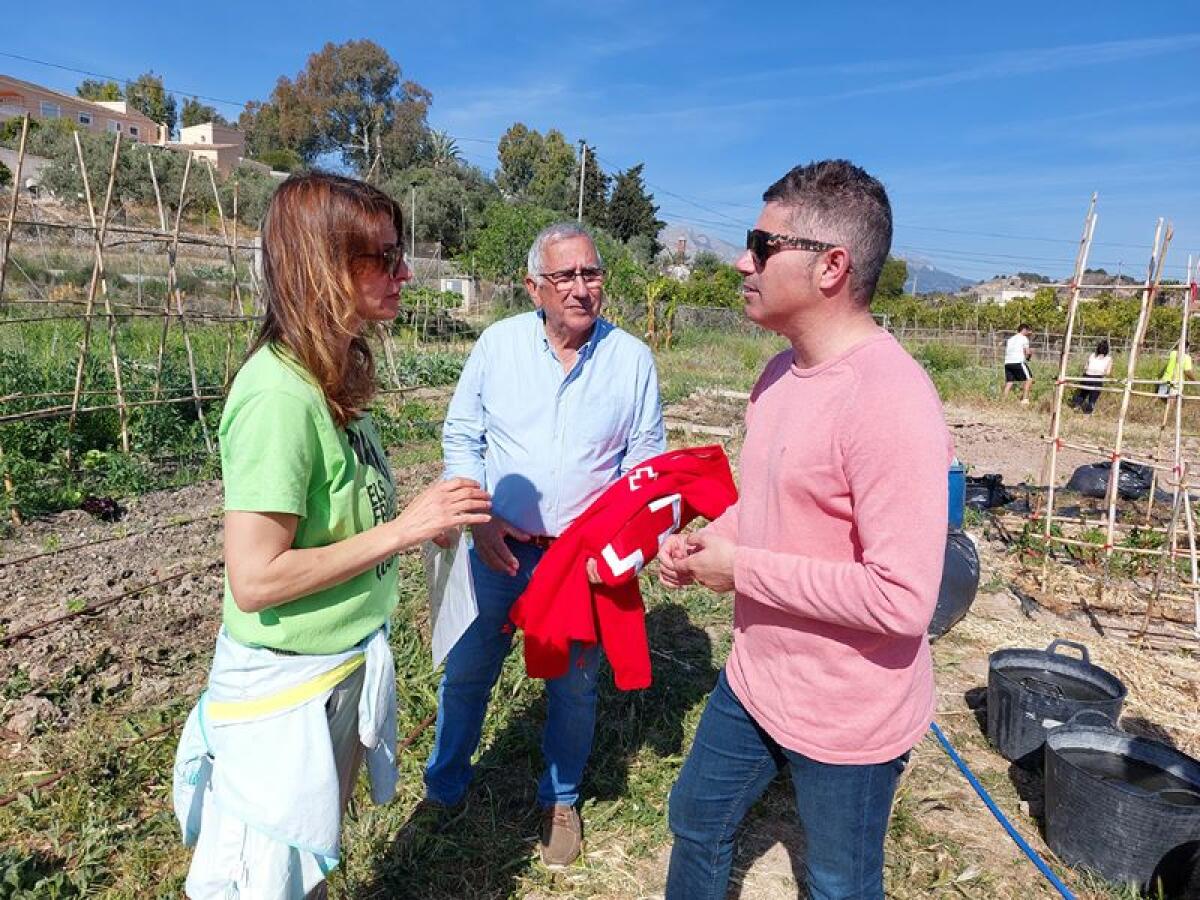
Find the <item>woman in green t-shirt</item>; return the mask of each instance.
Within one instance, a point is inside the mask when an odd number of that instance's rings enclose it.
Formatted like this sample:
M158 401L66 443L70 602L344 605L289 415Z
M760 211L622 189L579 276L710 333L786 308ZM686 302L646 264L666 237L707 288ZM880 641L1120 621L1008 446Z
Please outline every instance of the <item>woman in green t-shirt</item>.
M419 494L397 517L394 480L366 407L375 392L375 370L364 328L396 318L402 285L412 277L400 245L403 226L400 206L383 192L363 182L320 172L291 177L277 188L261 228L266 310L261 330L229 393L219 430L224 486L226 583L222 627L207 696L198 713L206 743L215 731L218 747L209 746L213 791L233 783L230 798L205 799L197 847L187 884L189 897L224 896L227 888L248 888L241 896L256 896L263 885L239 885L229 873L277 872L288 897L324 891L323 873L337 861L337 835L304 860L311 823L297 821L334 808L328 792L336 789L338 818L352 790L363 752L359 729L359 704L365 680L380 671L365 648L385 626L397 602L395 555L461 527L489 521L490 498L477 483L462 478L436 482ZM220 753L222 729L233 723L259 729L249 751ZM304 768L296 788L271 789L272 777L290 766ZM272 747L271 722L287 722L297 709L309 718L280 728L279 745ZM229 814L248 793L262 813ZM325 703L315 731L311 703ZM234 736L224 746L246 747Z

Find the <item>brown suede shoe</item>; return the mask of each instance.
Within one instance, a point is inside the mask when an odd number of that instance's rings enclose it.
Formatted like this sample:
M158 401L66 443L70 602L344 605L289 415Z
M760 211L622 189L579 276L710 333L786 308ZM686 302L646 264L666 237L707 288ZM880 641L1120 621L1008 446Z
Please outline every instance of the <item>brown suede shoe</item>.
M582 837L582 823L579 815L573 806L556 805L544 809L542 815L541 839L539 849L542 862L547 868L554 869L566 868L580 856Z

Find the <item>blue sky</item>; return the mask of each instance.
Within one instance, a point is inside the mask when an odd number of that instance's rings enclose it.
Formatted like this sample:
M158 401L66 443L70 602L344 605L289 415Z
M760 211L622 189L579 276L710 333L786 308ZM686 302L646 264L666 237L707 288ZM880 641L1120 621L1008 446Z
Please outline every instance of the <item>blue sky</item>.
M714 4L604 0L572 8L558 3L294 3L283 5L210 0L183 13L173 4L59 2L41 7L25 3L0 36L0 51L124 78L152 68L176 91L239 101L267 97L278 75L294 75L323 43L366 37L386 47L409 77L433 91L432 124L455 135L468 159L490 170L496 165L494 142L514 120L594 144L607 170L642 162L664 217L737 243L755 216L764 187L796 163L832 156L851 158L882 179L890 191L897 225L895 249L969 278L1027 269L1062 277L1070 269L1089 196L1101 195L1093 264L1143 274L1157 217L1165 216L1176 226L1166 274L1181 279L1188 253L1200 253L1200 27L1181 2L1005 3ZM0 72L70 91L82 75L0 56Z

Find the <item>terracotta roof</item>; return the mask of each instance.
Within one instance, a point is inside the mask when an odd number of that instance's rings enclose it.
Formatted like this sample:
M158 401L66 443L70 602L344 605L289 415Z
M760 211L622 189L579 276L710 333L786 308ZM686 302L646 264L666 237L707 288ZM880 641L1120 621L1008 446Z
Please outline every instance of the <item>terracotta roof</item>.
M119 115L138 118L157 126L161 125L136 109L129 109L126 113L121 113L100 103L83 98L41 85L0 73L0 78L9 81L26 88L40 91L54 95L76 104L92 107L98 115L104 114L108 116Z

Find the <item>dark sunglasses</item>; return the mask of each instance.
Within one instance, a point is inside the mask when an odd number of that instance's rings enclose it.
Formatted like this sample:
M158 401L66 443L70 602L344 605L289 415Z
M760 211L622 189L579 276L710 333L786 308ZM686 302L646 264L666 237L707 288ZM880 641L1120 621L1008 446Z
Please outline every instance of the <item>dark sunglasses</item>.
M783 250L802 250L816 252L822 252L832 249L838 245L795 236L768 232L757 229L747 230L746 248L754 257L757 267L761 268L770 256Z
M392 279L398 278L402 270L407 264L403 248L397 245L393 245L380 252L356 254L356 258L368 258L377 260L381 268Z

